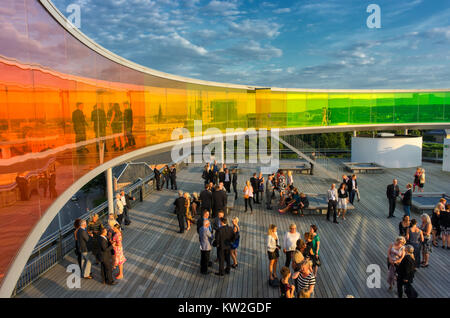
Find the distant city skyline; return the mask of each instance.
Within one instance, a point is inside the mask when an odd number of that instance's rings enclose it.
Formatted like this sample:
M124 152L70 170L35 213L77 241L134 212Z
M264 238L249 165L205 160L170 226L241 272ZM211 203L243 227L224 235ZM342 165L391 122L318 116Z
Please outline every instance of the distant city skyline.
M326 0L280 1L234 0L224 1L206 0L53 0L58 9L67 16L66 8L71 4L79 4L81 9L81 31L105 48L134 62L159 71L203 80L262 86L302 88L357 89L397 89L450 88L450 8L445 0L400 0L396 1ZM373 2L381 7L381 29L369 29L365 22L370 14L365 10Z

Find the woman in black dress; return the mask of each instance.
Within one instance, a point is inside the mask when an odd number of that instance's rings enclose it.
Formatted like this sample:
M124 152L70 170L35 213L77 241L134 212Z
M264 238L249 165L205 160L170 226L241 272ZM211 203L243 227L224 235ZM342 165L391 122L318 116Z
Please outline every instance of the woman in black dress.
M399 265L397 271L397 285L398 297L401 298L403 297L403 289L405 289L405 292L408 298L417 298L417 293L412 285L414 276L416 270L414 254L414 248L410 245L406 245L405 250L406 254Z
M399 224L399 235L405 237L406 237L407 231L410 226L410 218L408 215L404 215L403 219L402 220Z
M233 190L235 194L235 200L237 200L238 193L237 192L237 169L233 169L232 172L232 182Z

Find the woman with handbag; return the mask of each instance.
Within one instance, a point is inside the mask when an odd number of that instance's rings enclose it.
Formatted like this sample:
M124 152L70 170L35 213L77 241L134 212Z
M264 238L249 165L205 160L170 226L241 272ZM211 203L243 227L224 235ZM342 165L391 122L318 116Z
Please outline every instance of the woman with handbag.
M267 249L269 260L269 280L272 281L277 278L276 271L277 273L277 264L279 256L279 252L280 248L278 241L277 229L276 225L272 224L269 227L268 234Z
M238 267L237 256L237 248L239 247L240 237L239 217L234 217L232 220L232 227L235 234L236 232L236 238L234 242L231 245L230 255L232 259L233 263L231 266L232 268L236 268Z
M245 210L244 212L247 212L247 205L249 205L251 210L251 214L253 214L253 210L251 202L253 199L253 188L249 180L246 181L246 185L244 188L243 192L244 192Z
M188 192L184 193L185 203L185 215L187 226L186 230L189 231L191 227L191 224L195 223L195 221L193 217L192 218L191 207L191 198Z

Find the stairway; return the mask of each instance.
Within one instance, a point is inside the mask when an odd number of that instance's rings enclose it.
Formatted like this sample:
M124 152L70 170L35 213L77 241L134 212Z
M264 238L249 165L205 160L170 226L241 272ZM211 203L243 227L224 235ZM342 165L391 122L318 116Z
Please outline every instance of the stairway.
M310 163L314 164L314 169L320 170L320 171L331 179L339 182L344 171L343 168L325 155L316 151L313 147L306 143L297 135L290 135L286 136L280 136L278 141L296 153L302 158ZM315 153L316 158L314 161L311 157L312 153Z

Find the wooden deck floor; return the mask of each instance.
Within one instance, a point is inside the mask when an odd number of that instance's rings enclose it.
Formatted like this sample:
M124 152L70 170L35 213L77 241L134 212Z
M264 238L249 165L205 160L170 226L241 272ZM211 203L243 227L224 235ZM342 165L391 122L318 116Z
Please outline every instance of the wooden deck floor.
M124 230L124 249L127 260L124 266L125 278L115 286L106 286L99 283L100 271L98 266L93 267L94 281L82 281L81 289L70 289L66 287L67 274L65 268L76 260L70 255L22 292L17 297L175 297L185 298L202 297L228 298L279 297L279 291L268 286L268 262L266 250L266 233L269 223L277 224L279 235L287 231L290 223L295 223L302 234L309 229L309 224L317 224L321 240L321 255L322 265L319 269L314 296L324 298L335 297L340 298L350 295L357 297L396 297L396 293L387 291L386 274L386 254L389 243L397 236L402 207L398 205L395 219L387 219L387 203L385 197L386 186L396 176L402 189L407 182L411 182L415 169L407 169L388 169L382 174L359 174L358 179L362 200L355 203L356 209L348 214L347 219L337 224L327 222L324 215L313 215L302 217L290 215L280 215L274 211L266 211L263 205L257 205L255 215L245 214L241 195L230 215L240 216L241 242L238 251L239 267L223 278L219 278L213 274L206 277L199 273L200 256L198 238L195 227L185 234L179 234L172 203L176 196L176 192L167 190L151 195L131 211L132 224ZM421 297L450 297L450 277L449 272L450 252L441 248L433 248L429 268L417 271L414 285ZM450 190L450 174L442 172L440 164L425 163L427 178L426 191ZM202 190L201 167L191 166L179 173L178 181L179 189L191 192ZM330 181L319 176L294 175L295 183L303 192L322 193L328 189ZM367 275L366 270L369 264L379 264L382 273L381 288L370 289L366 285ZM240 188L252 171L244 169L239 177ZM283 254L279 263L285 263ZM217 272L217 263L212 270Z

